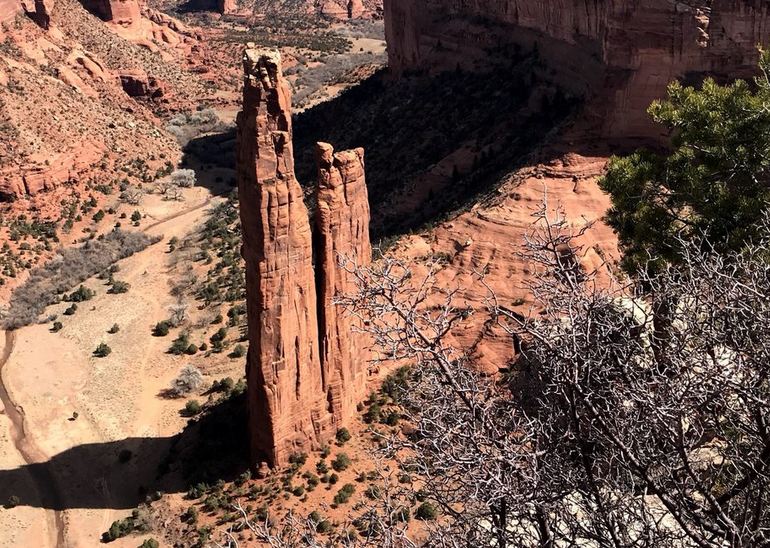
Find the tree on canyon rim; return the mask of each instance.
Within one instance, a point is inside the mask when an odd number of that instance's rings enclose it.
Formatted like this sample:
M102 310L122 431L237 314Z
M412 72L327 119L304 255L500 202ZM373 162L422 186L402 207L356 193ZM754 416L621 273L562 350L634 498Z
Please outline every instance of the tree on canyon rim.
M665 126L671 133L671 149L666 155L642 149L627 157L612 158L600 186L612 196L612 207L606 220L616 230L624 251L623 266L631 272L648 265L651 257L658 263L677 260L680 252L679 242L705 233L716 250L737 250L748 240L756 236L756 226L770 198L770 52L761 51L759 67L761 75L751 83L741 80L723 87L708 78L699 90L674 82L669 86L667 100L654 102L648 110L654 121Z

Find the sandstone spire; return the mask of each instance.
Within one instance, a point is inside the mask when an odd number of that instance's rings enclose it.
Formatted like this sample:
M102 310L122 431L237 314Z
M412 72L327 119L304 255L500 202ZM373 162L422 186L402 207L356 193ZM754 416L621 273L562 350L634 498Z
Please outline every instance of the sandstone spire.
M367 377L367 360L362 348L361 334L354 329L354 318L339 310L333 301L336 295L355 293L356 286L352 275L340 265L341 258L359 266L369 264L372 252L369 234L370 215L364 171L364 151L360 148L335 154L331 145L319 142L316 146L316 157L318 166L317 211L316 215L318 276L318 311L321 358L325 390L335 421L345 423L355 411L357 403L365 397Z
M246 264L250 346L247 362L247 374L252 456L255 465L261 458L273 466L285 464L292 452L315 446L331 432L331 418L326 408L319 355L316 292L312 258L312 241L310 225L301 189L294 175L289 88L283 77L278 52L246 49L243 61L245 71L243 109L238 116L237 162L240 208L244 242L242 251Z

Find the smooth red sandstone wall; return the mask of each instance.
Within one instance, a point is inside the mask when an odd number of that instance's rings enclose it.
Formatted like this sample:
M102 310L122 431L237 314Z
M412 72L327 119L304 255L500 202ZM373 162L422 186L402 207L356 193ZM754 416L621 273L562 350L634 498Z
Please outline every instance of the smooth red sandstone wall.
M757 54L756 45L770 41L770 0L694 0L677 2L666 0L464 0L385 0L386 28L390 65L397 72L414 69L438 70L455 67L450 62L466 55L482 58L484 48L509 41L530 47L536 41L543 58L555 68L564 85L596 99L589 106L601 122L603 135L610 137L658 137L645 112L651 101L664 95L667 83L676 77L695 82L707 74L726 79L753 75L756 68Z
M319 334L322 367L327 398L336 423L345 424L356 412L356 405L366 397L368 370L368 354L363 347L365 342L355 318L342 310L334 301L337 296L353 294L357 291L354 275L348 269L371 263L372 251L369 233L370 214L364 167L364 150L360 148L335 154L332 145L319 142L316 147L318 174L316 223L318 238L316 252L317 257Z

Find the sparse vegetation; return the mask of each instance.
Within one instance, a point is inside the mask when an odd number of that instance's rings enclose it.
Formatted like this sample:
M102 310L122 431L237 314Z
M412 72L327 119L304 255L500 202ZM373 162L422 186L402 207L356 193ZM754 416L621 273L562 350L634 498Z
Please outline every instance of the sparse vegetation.
M177 378L172 381L172 384L168 392L171 397L181 397L198 390L203 384L203 377L200 371L193 365L186 365L182 370Z
M100 239L90 240L81 246L62 250L57 257L48 262L45 266L33 269L28 280L13 292L9 305L9 310L3 323L5 329L15 329L35 322L46 306L55 303L58 295L106 268L115 262L145 248L159 239L141 233L127 232L117 230L109 233ZM74 304L70 315L77 309Z
M112 350L107 344L102 342L96 348L93 353L95 357L103 358L108 356L112 351Z

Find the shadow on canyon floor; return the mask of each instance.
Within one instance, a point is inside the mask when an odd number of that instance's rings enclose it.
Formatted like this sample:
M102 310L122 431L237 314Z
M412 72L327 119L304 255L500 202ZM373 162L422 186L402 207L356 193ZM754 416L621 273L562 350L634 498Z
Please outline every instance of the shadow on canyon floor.
M30 464L13 469L0 470L0 503L5 504L14 497L20 505L59 510L78 508L96 508L129 509L134 508L157 492L186 492L190 486L200 482L212 483L219 479L232 481L248 468L248 455L246 427L245 395L239 395L213 405L199 417L190 421L183 432L173 437L145 438L128 438L109 442L83 444L59 453L46 462ZM38 485L48 485L49 492L42 495L29 488L33 477Z

